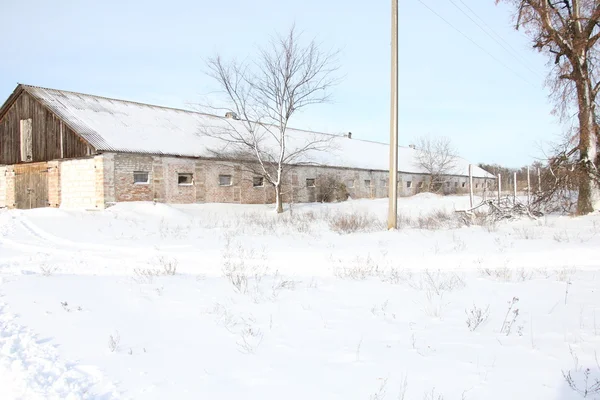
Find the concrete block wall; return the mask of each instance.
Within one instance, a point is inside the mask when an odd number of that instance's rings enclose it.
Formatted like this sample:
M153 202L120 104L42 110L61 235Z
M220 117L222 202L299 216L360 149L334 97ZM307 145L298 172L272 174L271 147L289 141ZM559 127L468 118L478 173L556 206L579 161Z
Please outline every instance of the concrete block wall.
M0 207L14 208L15 204L15 177L14 166L10 165L0 166Z
M61 186L60 165L60 161L51 161L47 163L48 165L48 202L50 207L59 207L61 203Z
M98 198L96 187L97 186L96 165L96 160L93 158L78 159L61 161L59 165L61 206L65 208L92 209L103 208L104 198Z

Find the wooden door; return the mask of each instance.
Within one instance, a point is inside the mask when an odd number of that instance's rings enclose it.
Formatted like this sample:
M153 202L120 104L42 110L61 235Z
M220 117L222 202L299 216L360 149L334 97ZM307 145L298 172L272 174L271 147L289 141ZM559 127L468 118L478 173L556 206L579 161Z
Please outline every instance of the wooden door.
M34 163L36 164L19 165L15 165L15 198L16 208L21 209L27 209L48 207L48 167L47 163Z

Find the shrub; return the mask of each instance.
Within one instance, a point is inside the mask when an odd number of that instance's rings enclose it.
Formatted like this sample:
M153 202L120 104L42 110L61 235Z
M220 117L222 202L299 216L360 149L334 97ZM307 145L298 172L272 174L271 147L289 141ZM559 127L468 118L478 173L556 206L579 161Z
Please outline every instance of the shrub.
M337 177L333 175L323 175L318 178L317 186L319 190L318 192L317 199L318 202L323 202L327 203L344 201L348 199L349 195L346 185Z
M338 233L350 233L362 231L363 232L380 230L384 230L384 223L372 215L353 212L352 214L336 214L328 218L328 223L331 230Z

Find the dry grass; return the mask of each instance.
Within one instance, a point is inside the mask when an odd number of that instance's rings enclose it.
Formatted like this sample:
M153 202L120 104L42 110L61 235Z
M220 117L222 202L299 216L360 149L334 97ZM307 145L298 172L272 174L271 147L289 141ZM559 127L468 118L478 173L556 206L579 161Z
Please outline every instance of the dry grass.
M343 214L335 214L328 218L327 221L331 230L335 232L345 234L357 232L365 232L380 231L385 229L385 226L384 222L371 215L358 213L347 214Z

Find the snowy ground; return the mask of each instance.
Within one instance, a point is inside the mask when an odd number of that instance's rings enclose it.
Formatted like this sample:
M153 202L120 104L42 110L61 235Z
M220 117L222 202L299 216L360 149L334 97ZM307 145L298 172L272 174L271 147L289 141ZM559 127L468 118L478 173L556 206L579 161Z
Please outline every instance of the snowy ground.
M411 400L600 399L600 391L592 393L600 373L600 233L600 215L577 218L556 216L491 225L429 230L415 227L432 224L425 216L439 209L450 211L466 207L469 198L422 195L399 200L404 229L394 232L383 231L387 200L298 205L279 218L266 206L212 204L183 206L143 203L120 204L103 212L81 212L61 210L0 211L0 399L318 399ZM335 222L349 216L364 222L365 232L337 233ZM482 323L469 328L480 313ZM563 375L572 377L572 389Z

